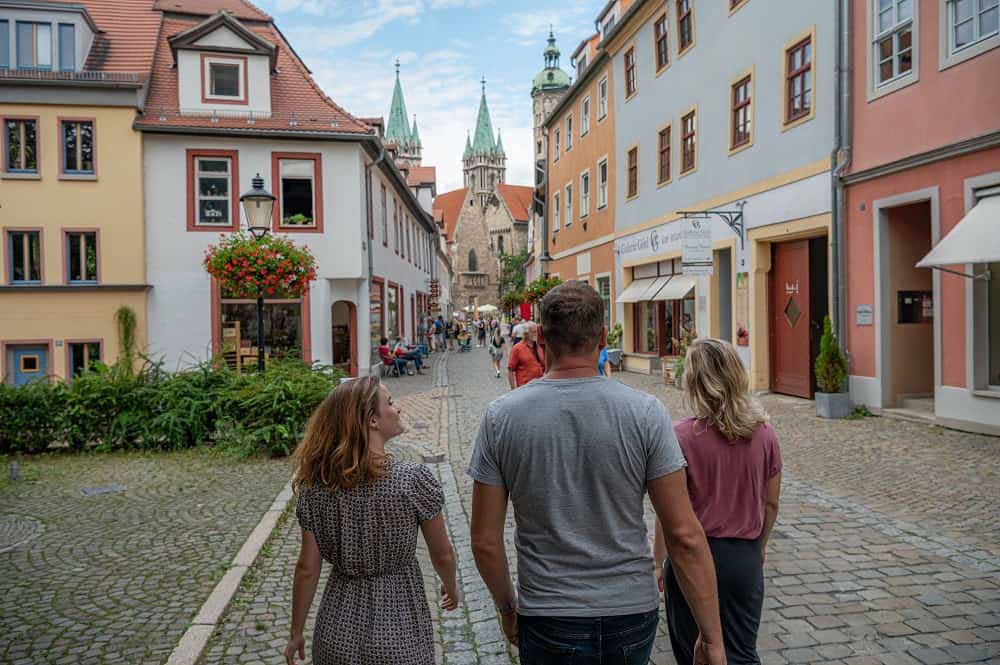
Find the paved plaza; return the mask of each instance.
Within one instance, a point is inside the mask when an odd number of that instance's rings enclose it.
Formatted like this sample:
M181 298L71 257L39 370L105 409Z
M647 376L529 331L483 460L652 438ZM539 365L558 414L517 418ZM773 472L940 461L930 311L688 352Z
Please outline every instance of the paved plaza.
M816 419L811 402L769 395L764 400L780 438L785 465L782 506L767 562L767 600L759 644L764 662L893 665L1000 661L1000 440L880 417L835 422ZM34 481L0 486L0 591L4 608L0 622L0 663L162 663L237 550L287 479L286 462L234 463L196 452L178 455L78 457L37 461ZM457 612L439 614L433 571L423 549L420 554L441 663L494 665L515 662L500 631L488 594L474 567L468 535L472 483L464 473L485 404L506 391L506 379L495 379L483 349L434 356L426 375L386 380L403 409L408 430L395 445L397 455L429 462L445 488L447 524L458 552L463 604ZM203 653L201 663L280 663L290 620L291 582L300 533L289 509L249 571ZM615 373L614 378L657 395L676 417L685 413L679 392L653 377ZM673 663L662 620L652 662L658 665ZM84 497L81 487L127 485L124 492ZM508 522L508 554L513 562L513 519Z

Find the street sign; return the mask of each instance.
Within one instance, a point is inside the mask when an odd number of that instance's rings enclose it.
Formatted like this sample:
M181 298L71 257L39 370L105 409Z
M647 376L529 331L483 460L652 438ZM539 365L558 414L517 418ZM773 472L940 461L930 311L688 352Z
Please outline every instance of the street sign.
M684 275L693 276L707 276L713 274L712 235L708 220L690 219L684 233L682 243L682 270Z

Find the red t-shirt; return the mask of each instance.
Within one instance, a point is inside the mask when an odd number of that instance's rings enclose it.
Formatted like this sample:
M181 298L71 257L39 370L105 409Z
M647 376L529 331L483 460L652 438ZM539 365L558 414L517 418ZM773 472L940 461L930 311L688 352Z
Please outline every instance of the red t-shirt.
M509 370L515 372L515 383L519 387L531 381L544 375L545 368L541 348L536 345L534 351L523 341L516 344L512 349L508 365Z
M675 433L688 464L687 479L689 495L695 512L704 529L706 536L721 538L757 539L762 531L768 481L782 470L782 461L776 434L769 424L760 424L750 439L730 442L712 426L690 417L675 423Z

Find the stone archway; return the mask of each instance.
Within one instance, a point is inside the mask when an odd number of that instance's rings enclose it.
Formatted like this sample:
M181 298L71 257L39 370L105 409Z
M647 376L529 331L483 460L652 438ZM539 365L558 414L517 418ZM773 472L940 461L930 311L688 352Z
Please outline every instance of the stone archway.
M331 333L332 351L332 364L346 372L349 376L358 377L357 344L357 309L354 303L342 300L334 303L331 308L332 329Z

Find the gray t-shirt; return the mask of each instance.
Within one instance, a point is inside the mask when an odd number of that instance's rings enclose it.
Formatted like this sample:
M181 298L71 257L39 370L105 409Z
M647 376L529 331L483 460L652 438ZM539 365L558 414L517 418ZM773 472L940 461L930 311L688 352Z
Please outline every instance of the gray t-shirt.
M581 617L626 615L658 608L658 596L643 509L646 482L682 469L686 464L667 411L654 396L597 376L579 379L538 379L492 402L484 413L467 474L476 481L507 488L514 508L520 614Z

